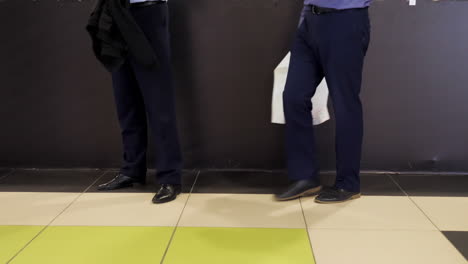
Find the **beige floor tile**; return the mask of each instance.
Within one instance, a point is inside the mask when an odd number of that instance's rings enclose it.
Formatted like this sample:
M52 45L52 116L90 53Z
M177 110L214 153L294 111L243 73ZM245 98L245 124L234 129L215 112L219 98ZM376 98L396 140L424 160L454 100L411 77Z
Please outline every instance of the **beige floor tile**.
M188 195L184 194L179 196L175 201L165 204L157 205L150 202L155 194L147 193L88 193L83 195L59 217L51 225L78 226L175 226L179 218L187 199Z
M361 264L443 264L466 264L466 260L444 236L439 231L405 231L401 230L397 231L371 230L345 230L323 229L310 229L309 232L314 253L317 263L322 264L352 263Z
M0 192L0 225L47 225L69 205L80 194L76 193L54 193L32 192Z
M411 197L415 202L434 223L439 229L446 231L468 231L468 197Z
M181 226L204 227L242 227L275 228L304 228L305 224L299 201L281 202L274 201L272 195L254 194L192 194L183 213L180 224Z
M311 228L352 229L380 229L423 230L436 230L436 228L408 197L365 196L362 198L344 203L336 204L318 204L313 201L313 198L308 198L302 199L302 203L304 210L308 226Z

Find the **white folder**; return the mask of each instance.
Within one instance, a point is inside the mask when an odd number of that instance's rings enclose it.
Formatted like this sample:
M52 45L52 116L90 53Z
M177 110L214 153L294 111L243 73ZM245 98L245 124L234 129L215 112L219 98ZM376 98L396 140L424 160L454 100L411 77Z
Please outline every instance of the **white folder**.
M285 87L288 71L290 59L290 52L286 56L277 67L274 72L274 83L272 99L272 107L271 122L278 124L285 124L285 120L283 108L283 92ZM329 93L327 84L325 78L324 78L317 88L316 92L312 99L312 110L313 124L318 125L323 123L330 119L327 103Z

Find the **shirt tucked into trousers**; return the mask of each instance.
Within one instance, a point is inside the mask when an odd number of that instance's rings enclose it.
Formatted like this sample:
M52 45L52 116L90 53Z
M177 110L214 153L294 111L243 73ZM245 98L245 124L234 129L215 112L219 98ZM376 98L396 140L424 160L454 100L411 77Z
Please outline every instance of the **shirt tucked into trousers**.
M369 44L370 26L369 18L367 9L350 9L343 11L317 15L310 11L305 10L304 19L298 30L291 52L291 62L283 98L286 123L286 145L289 177L294 180L311 179L317 179L319 170L311 111L312 107L311 100L322 78L326 78L334 110L336 121L336 158L337 174L336 187L345 189L349 191L360 191L360 180L359 176L363 133L363 115L360 94L364 58ZM361 2L363 1L342 1L340 2ZM324 0L331 3L338 1ZM305 0L315 2L322 0ZM339 7L325 6L332 8Z
M121 173L139 179L146 177L146 156L148 151L147 126L148 121L153 141L156 157L155 166L157 173L157 182L161 184L180 184L181 180L182 159L176 122L175 103L170 57L170 50L168 26L168 7L165 1L147 6L133 6L130 10L137 23L144 33L157 55L160 65L154 70L139 64L130 56L121 68L112 74L114 92L118 116L120 123L123 143L124 163L121 169Z

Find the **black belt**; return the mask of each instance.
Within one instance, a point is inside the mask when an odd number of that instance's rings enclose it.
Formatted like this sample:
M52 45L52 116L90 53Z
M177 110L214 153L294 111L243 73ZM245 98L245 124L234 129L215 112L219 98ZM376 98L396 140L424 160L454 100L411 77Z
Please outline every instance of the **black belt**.
M154 1L149 1L133 3L132 2L131 7L141 7L150 6L156 4L163 4L167 3L167 1L161 0L152 0Z
M343 9L328 8L316 6L314 5L306 5L304 9L305 11L310 12L311 12L316 15L320 15L329 13L342 12L346 11L353 10L367 9L367 7L361 8Z

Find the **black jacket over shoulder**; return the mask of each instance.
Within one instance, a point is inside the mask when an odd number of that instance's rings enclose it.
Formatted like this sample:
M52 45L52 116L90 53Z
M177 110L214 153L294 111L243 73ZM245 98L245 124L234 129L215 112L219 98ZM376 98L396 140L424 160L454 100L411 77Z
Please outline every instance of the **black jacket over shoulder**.
M86 28L92 38L93 46L93 50L98 60L104 65L106 69L112 72L119 68L124 62L128 55L132 55L138 63L150 68L158 66L158 60L156 55L145 35L133 18L129 10L130 4L128 0L98 0L98 1L90 17Z

